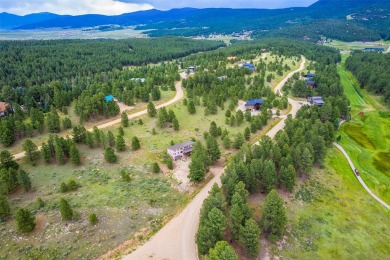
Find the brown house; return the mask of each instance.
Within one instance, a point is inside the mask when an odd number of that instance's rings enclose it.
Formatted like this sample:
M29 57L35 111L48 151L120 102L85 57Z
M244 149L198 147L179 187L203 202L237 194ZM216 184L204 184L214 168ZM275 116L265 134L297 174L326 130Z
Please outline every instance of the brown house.
M8 115L8 114L10 110L10 104L6 102L0 102L0 117L2 117Z

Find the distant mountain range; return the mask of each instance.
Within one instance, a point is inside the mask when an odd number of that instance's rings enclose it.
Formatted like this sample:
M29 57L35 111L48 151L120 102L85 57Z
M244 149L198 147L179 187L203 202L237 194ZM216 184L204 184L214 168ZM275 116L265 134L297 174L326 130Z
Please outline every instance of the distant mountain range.
M46 13L33 14L21 16L5 13L0 13L0 28L10 30L25 30L55 28L77 28L92 27L111 24L123 26L136 26L136 29L148 30L147 34L151 36L174 35L189 36L208 35L216 33L230 34L234 32L253 31L253 37L278 36L302 37L306 29L308 35L317 39L322 35L347 40L354 40L358 38L362 40L390 39L390 1L386 0L320 0L307 8L263 9L236 9L218 8L198 9L192 8L174 9L166 11L154 10L142 11L113 16L97 15L83 15L75 16ZM343 37L338 34L348 34Z

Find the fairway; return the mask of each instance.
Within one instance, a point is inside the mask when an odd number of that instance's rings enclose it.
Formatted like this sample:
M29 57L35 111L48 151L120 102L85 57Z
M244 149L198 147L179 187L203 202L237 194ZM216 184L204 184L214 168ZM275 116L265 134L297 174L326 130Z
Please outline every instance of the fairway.
M362 177L372 191L386 202L390 203L390 166L387 159L390 155L390 137L389 133L390 125L390 118L388 115L388 111L365 91L360 90L359 84L353 75L345 69L344 63L348 55L343 55L342 63L338 66L338 70L344 90L345 94L351 102L351 112L352 120L342 125L339 132L342 137L340 143L347 152L360 172ZM380 107L382 111L378 110Z

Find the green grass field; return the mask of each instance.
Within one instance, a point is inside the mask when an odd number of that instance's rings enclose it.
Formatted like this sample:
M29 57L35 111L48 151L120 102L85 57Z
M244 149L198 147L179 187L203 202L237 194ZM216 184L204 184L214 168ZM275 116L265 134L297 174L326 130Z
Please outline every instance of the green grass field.
M352 120L342 125L339 132L342 138L340 143L348 153L356 167L360 170L362 178L373 191L375 193L388 203L390 203L390 164L388 159L390 156L390 136L389 132L390 126L390 113L388 109L377 101L377 99L368 95L366 91L360 90L360 86L353 75L345 69L344 64L346 57L344 55L342 63L338 68L339 73L345 94L351 102L351 110Z
M390 232L388 228L390 224L390 213L362 189L358 181L350 171L348 163L337 149L333 148L329 150L324 169L315 169L308 180L300 184L295 194L301 194L298 200L296 195L287 200L288 218L288 234L283 243L273 246L272 252L282 258L291 259L387 259L390 253Z
M377 47L384 48L386 51L389 46L389 42L384 41L368 42L345 42L336 40L332 40L332 42L325 44L327 46L342 50L362 50L365 48L373 47Z

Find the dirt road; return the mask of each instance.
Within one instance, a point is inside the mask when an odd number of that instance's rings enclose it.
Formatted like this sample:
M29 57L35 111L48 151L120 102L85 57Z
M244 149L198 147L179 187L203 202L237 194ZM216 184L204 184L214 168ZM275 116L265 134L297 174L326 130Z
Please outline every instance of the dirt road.
M354 172L355 168L356 169L352 161L344 149L338 144L334 142L333 145L342 152L345 157L347 160L352 170L352 172L355 176L366 191L376 200L385 207L390 210L390 206L385 202L378 197L370 190L361 177L362 176L356 176L356 174Z
M156 109L167 106L173 104L183 98L184 94L182 87L181 81L180 81L175 84L176 94L174 98L160 105L156 106ZM102 129L121 123L121 119L119 118L103 124L99 125L97 125L97 128ZM133 119L144 115L148 113L146 109L136 113L128 115L128 119ZM25 156L25 152L20 152L22 153L14 154L14 157L16 160L21 159ZM185 78L187 74L183 73L182 72L181 77L181 78ZM93 128L86 129L91 132ZM41 147L41 146L37 147L40 151Z
M180 260L185 259L187 260L198 259L197 248L195 242L195 235L197 231L199 219L199 215L202 204L212 186L216 183L221 186L220 177L224 169L219 168L216 170L212 168L211 170L215 175L211 181L204 187L186 207L182 212L175 217L147 242L132 253L124 257L124 259L133 260L154 259L163 260L161 259ZM275 87L274 91L279 91L285 82L296 72L303 70L306 62L305 58L302 55L302 60L300 68L290 73ZM269 137L273 138L279 130L283 129L285 124L283 120L273 127L267 134ZM292 100L291 99L293 107L289 114L295 115L301 105L298 101Z

